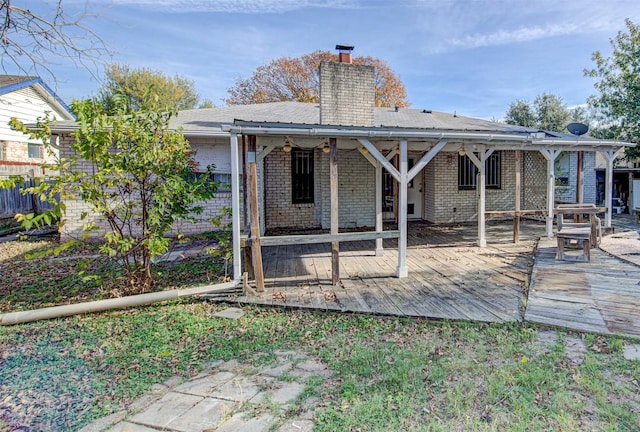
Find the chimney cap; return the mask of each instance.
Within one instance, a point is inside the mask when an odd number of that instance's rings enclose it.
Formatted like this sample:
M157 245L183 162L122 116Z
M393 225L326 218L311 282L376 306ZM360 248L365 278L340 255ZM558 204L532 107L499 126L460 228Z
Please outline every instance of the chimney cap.
M342 45L338 44L335 49L339 50L340 51L352 51L354 48L354 46L350 45Z

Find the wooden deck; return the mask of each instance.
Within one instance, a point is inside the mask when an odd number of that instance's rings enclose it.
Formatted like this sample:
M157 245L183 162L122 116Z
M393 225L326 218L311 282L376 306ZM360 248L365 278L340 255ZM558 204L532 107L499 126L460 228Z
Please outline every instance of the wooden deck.
M487 230L488 247L483 249L475 246L477 231L475 226L435 227L425 223L415 222L409 228L407 260L410 276L402 279L395 278L397 259L396 240L384 240L385 252L383 257L374 256L375 241L340 243L341 283L335 287L331 285L330 246L325 244L263 247L266 291L241 297L237 301L248 303L407 316L492 322L521 321L525 293L525 284L529 279L536 240L544 231L544 225L536 222L524 222L521 229L521 243L512 244L512 225L508 223L490 224Z
M526 321L560 326L577 330L605 334L616 334L640 337L640 267L622 260L598 249L592 249L590 262L576 262L560 261L555 259L556 245L555 239L542 238L538 246L525 317Z
M235 298L240 303L306 308L457 320L469 320L489 322L526 321L603 334L617 334L638 337L640 333L640 267L597 249L592 250L591 262L584 263L555 260L556 240L544 237L545 224L528 221L521 225L521 243L512 244L512 225L508 223L489 224L487 228L488 248L475 247L477 232L475 226L436 227L425 223L410 223L407 256L410 276L402 279L394 278L397 262L396 240L385 240L385 254L381 258L374 255L374 241L349 242L340 244L341 283L335 287L331 285L330 246L325 244L263 247L266 283L266 291ZM616 232L640 228L630 215L618 215L613 221Z

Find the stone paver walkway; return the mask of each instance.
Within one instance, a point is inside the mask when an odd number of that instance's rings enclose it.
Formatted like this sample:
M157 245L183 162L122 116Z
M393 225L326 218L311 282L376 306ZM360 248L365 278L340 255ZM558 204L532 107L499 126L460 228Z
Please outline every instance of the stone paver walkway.
M275 353L277 360L275 364L259 367L252 366L252 362L239 363L235 360L211 364L204 372L185 382L176 376L162 384L153 386L151 391L133 404L126 410L98 420L86 426L80 432L142 432L165 431L192 432L257 432L271 430L282 432L304 432L313 430L315 398L303 399L303 393L311 377L317 376L328 378L331 374L324 364L293 351L279 351Z

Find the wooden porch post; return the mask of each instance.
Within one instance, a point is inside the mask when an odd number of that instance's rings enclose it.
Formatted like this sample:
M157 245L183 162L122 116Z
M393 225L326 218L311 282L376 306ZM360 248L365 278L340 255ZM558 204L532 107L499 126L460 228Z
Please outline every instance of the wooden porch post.
M562 150L556 150L540 149L541 154L547 159L547 173L548 177L547 186L547 218L546 223L547 227L547 236L550 238L554 237L553 230L554 205L555 201L555 160Z
M583 158L584 152L579 150L577 153L577 164L576 195L576 201L579 205L584 202L584 156ZM582 214L575 215L575 219L578 223L582 222Z
M331 207L330 218L330 234L338 234L339 230L339 207L338 188L339 184L338 179L338 159L337 142L336 138L330 138L329 142L330 146L330 151L329 155L330 163L330 203ZM339 260L339 242L335 241L331 243L332 257L332 284L335 285L339 282L340 277Z
M605 206L606 210L605 217L605 228L611 228L612 218L612 203L613 173L613 163L615 159L623 149L618 149L617 151L611 150L603 151L602 153L605 158L606 162L605 181Z
M408 192L407 187L408 169L407 140L400 140L400 156L399 171L400 175L399 194L398 217L398 227L399 231L398 248L398 257L397 278L403 278L408 276L408 269L406 261L407 235L407 196Z
M519 243L520 221L521 199L521 179L522 157L522 150L516 150L515 153L515 210L513 222L513 243Z
M248 150L247 159L249 167L248 172L249 177L248 181L249 195L250 226L251 236L252 265L256 283L256 289L259 293L264 291L264 278L260 239L260 232L257 181L256 150L256 136L250 136Z
M478 221L478 247L486 247L486 217L485 213L486 207L486 194L485 179L486 181L485 147L481 145L479 152L480 165L479 170L479 178L477 184L479 191Z
M375 206L376 212L376 222L375 224L376 232L383 232L383 224L382 199L383 192L382 177L382 167L381 163L376 161L375 168L375 198L376 202ZM376 243L375 256L382 256L384 252L383 249L383 239L381 238L376 239Z
M484 145L478 146L464 145L463 147L466 155L476 167L478 170L478 176L476 184L478 192L478 247L486 247L486 217L485 213L486 207L486 190L485 186L486 170L486 160L494 153L494 148L487 151ZM475 149L472 147L478 147L478 157L474 154Z
M244 192L242 197L243 213L244 230L245 234L249 227L249 217L247 195L246 191L248 190L247 185L248 179L248 175L247 152L248 151L245 134L241 136L242 145L242 168L243 172L242 181L242 189Z
M584 151L577 151L577 171L576 194L576 202L580 204L584 202Z
M239 281L242 277L241 268L240 226L240 188L238 143L237 134L231 132L230 137L231 169L232 195L231 199L232 215L232 233L233 255L233 277L235 281Z

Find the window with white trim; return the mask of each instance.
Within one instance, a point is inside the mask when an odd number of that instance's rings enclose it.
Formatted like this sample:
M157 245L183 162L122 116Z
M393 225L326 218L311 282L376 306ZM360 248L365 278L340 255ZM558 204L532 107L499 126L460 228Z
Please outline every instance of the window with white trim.
M41 144L32 143L28 143L28 158L40 158L40 159L44 158L44 152L43 145Z

